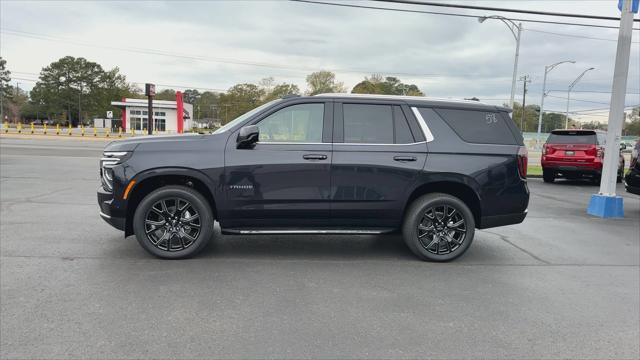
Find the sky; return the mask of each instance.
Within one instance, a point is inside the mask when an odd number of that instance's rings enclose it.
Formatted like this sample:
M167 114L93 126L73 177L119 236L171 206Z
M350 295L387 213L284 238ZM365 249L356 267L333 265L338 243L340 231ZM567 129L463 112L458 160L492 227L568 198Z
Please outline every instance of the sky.
M258 83L262 78L273 77L276 81L294 83L304 90L306 75L317 70L332 70L348 90L372 73L399 77L403 82L416 84L427 96L446 98L478 98L485 103L504 104L509 100L516 42L508 27L499 20L488 20L481 24L474 18L361 9L283 1L21 1L0 0L0 55L6 60L15 84L29 91L42 68L64 56L83 57L100 64L106 69L118 67L128 80L140 86L146 82L156 83L158 88L213 90L223 91L238 83ZM615 60L617 29L611 29L532 23L523 23L518 76L530 75L526 103L540 104L545 65L565 60L576 60L575 64L562 64L548 74L545 110L562 112L566 110L567 86L585 69L593 67L572 90L570 110L578 120L606 122ZM447 3L620 17L616 1L474 1L452 0ZM482 16L501 15L513 18L564 21L619 26L617 21L599 21L484 11L390 4L362 0L342 3L372 6L445 12ZM626 99L626 106L640 105L640 32L634 30ZM522 82L518 82L515 101L522 102Z

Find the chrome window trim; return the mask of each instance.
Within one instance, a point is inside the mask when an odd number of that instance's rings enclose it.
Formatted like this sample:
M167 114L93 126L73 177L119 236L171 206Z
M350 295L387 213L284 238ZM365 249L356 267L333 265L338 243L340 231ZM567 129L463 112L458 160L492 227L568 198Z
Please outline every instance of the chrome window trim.
M413 113L416 118L417 119L421 129L422 129L424 135L427 143L433 141L434 137L428 126L426 122L417 108L418 107L411 107Z
M417 142L401 144L389 143L341 143L337 142L317 143L280 142L258 142L255 144L268 145L347 145L354 146L352 145L365 146L404 146L424 144L427 142L422 140L421 142Z

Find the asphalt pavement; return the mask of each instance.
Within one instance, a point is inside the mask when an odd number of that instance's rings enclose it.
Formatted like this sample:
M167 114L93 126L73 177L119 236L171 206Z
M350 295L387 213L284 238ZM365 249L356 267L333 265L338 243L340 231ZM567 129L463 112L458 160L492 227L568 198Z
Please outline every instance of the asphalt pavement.
M100 220L95 191L99 185L98 158L105 143L96 141L13 139L0 137L0 358L451 358L530 358L637 359L640 355L640 198L617 188L625 203L625 219L606 220L585 215L589 196L598 189L589 183L561 181L551 184L530 178L531 199L528 218L522 224L476 232L474 243L463 257L446 265L417 261L397 235L371 236L222 236L217 228L215 239L199 257L172 262L151 257L135 241Z

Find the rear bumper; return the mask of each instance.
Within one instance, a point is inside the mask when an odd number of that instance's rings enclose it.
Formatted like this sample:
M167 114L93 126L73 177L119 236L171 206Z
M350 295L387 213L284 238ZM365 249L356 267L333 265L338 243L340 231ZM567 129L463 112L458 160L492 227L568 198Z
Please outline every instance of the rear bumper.
M116 208L112 206L113 198L113 193L108 192L104 190L102 186L98 189L97 194L98 202L100 209L99 213L101 218L106 222L115 228L124 231L125 229L125 216Z
M520 213L509 214L492 216L485 216L481 217L480 222L477 227L480 229L484 229L502 226L522 223L526 216L528 211L526 209L524 212Z
M563 173L581 173L597 175L601 174L602 168L602 163L575 162L561 161L543 161L541 164L544 171L551 171Z

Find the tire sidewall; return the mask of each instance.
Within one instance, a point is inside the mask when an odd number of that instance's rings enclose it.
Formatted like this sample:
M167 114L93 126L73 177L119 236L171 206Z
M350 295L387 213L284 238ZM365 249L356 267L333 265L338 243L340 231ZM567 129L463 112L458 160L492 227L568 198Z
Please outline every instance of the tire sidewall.
M403 227L403 236L410 249L419 257L424 260L439 262L444 262L453 260L464 254L470 246L473 240L475 233L475 221L472 213L466 204L457 198L446 194L429 194L415 200L407 214ZM452 253L444 255L438 255L428 252L421 244L417 237L417 227L424 213L428 208L437 205L447 205L453 207L463 215L466 224L467 230L463 244Z
M136 238L140 245L147 251L155 256L166 259L178 259L191 257L197 253L206 246L213 234L213 218L211 210L208 204L202 195L188 187L180 186L167 186L154 191L147 195L138 205L135 211L133 219L133 227ZM177 251L168 251L162 250L154 246L146 236L144 226L146 215L150 208L158 201L165 198L175 198L177 197L189 201L200 214L201 222L201 227L200 232L196 240L192 245L185 249Z

